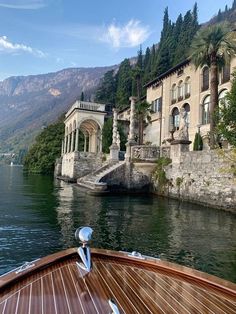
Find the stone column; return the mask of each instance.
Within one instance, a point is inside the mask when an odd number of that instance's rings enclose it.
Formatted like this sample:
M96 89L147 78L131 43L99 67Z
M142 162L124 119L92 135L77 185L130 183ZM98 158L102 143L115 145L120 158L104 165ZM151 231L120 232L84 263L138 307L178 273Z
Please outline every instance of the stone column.
M64 140L62 140L61 149L61 156L65 155L64 154Z
M79 146L79 130L80 129L76 128L75 143L75 151L78 151L79 149L78 144Z
M64 154L68 153L67 152L67 136L65 136L64 139Z
M88 135L88 150L89 154L91 152L91 148L92 140L90 132Z
M119 149L117 143L117 110L115 109L113 109L113 128L112 145L110 147L110 161L118 161L119 159Z
M120 151L120 135L118 130L117 132L117 143L119 151Z
M84 152L86 152L87 146L87 137L85 133L84 135Z
M102 133L100 129L98 131L98 136L97 134L98 138L98 152L101 153L102 153Z
M94 151L97 155L98 151L98 131L97 129L94 133Z
M74 131L72 131L71 136L71 141L70 152L73 152L74 148Z
M67 153L69 153L70 149L70 134L68 134L67 137Z
M135 106L136 98L132 96L129 99L131 102L130 121L129 132L128 141L126 144L126 149L125 160L128 162L132 161L131 160L131 147L137 144L134 138L134 134L135 120Z

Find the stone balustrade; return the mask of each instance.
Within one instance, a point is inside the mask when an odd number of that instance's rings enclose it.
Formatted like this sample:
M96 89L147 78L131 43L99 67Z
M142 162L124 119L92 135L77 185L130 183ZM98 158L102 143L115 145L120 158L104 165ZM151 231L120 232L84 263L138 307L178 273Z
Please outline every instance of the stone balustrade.
M131 147L131 156L132 160L140 160L153 161L157 160L160 156L160 149L158 146L146 145L136 145Z

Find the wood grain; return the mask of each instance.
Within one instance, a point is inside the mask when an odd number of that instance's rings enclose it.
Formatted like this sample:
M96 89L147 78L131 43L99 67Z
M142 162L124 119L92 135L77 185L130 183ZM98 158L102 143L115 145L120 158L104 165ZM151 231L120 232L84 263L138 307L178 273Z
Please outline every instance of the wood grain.
M71 314L78 313L85 314L108 313L112 312L108 303L108 299L114 299L121 313L132 314L136 313L145 314L156 313L167 314L196 314L200 313L221 314L236 314L236 285L227 282L218 278L189 269L185 267L151 259L142 261L129 258L123 253L112 252L96 249L92 257L93 261L93 270L87 274L75 264L80 259L73 249L55 254L39 261L34 270L30 269L23 274L14 275L14 273L1 277L0 282L0 314L42 314L46 313L55 314Z

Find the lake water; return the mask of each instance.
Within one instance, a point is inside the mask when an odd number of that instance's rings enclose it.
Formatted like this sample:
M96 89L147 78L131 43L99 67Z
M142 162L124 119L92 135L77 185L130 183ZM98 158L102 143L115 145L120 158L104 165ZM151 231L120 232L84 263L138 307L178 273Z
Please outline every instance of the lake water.
M60 250L77 245L74 239L74 233L77 227L85 225L91 226L94 230L93 239L91 246L117 250L130 251L136 250L142 253L186 265L218 276L236 282L236 215L231 213L172 200L161 199L155 196L135 195L97 197L88 195L75 186L58 181L54 181L51 177L24 174L22 167L0 166L0 274L10 270L24 263Z

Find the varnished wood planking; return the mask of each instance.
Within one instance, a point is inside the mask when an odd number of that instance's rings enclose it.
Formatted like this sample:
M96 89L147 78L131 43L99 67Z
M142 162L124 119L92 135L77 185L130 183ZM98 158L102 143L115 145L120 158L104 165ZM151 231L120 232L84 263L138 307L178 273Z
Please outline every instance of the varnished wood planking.
M219 314L224 313L231 314L236 313L236 307L233 289L233 284L227 284L230 288L230 293L218 287L221 280L217 280L218 284L216 291L213 284L208 287L206 280L202 282L198 279L192 281L187 276L185 281L180 275L154 267L156 263L144 263L116 257L120 253L113 253L110 259L108 255L97 254L93 258L94 267L91 273L84 276L74 263L79 257L68 252L67 261L60 252L59 260L45 268L40 269L35 273L30 274L14 285L8 286L0 296L0 313L5 309L5 314L23 313L27 314L48 313L52 314L81 313L109 313L108 299L114 298L121 310L127 314L132 313L138 313L142 314L149 313L182 313L189 314L202 313ZM209 276L203 275L207 280Z
M123 309L126 314L131 313L140 313L140 312L136 307L132 301L127 296L124 290L120 288L120 287L112 276L110 276L106 275L103 271L98 268L98 263L93 263L94 267L103 281L106 287L108 288L112 295L114 295L120 309Z
M97 313L96 307L94 306L94 302L91 298L89 291L87 289L83 279L82 278L80 272L79 272L77 267L74 262L74 265L70 265L69 268L74 279L74 282L79 295L82 306L85 312L85 313L89 313L93 314Z
M8 299L6 304L4 314L6 313L7 314L14 314L15 312L18 298L19 292L15 294L9 299Z
M224 295L220 295L219 293L216 295L211 292L206 290L205 288L198 285L192 285L186 282L176 279L174 280L165 275L161 276L162 280L164 280L169 283L170 290L173 287L179 295L185 295L186 299L190 302L195 302L195 306L199 308L201 304L201 311L205 311L207 310L212 312L210 313L225 313L225 310L227 310L227 313L235 313L236 309L232 309L232 303L229 308L228 301L224 299ZM145 274L150 276L149 271ZM156 280L153 278L154 282Z
M138 312L144 314L148 313L152 313L147 304L142 301L137 293L136 289L132 289L134 288L128 284L130 283L128 282L125 277L122 281L119 274L115 272L111 269L111 265L107 264L105 266L101 263L96 264L99 270L104 274L105 278L110 278L113 280L108 282L110 283L108 284L112 285L114 281L118 288L124 292L126 298L128 298L132 303L135 307ZM122 305L122 301L121 299L121 303Z
M68 297L68 300L70 304L70 309L72 313L76 313L76 312L80 313L84 313L84 311L81 300L81 297L77 291L74 282L75 284L75 278L71 278L71 273L69 269L70 265L66 265L68 266L63 268L62 267L61 272L64 284L65 289Z
M15 312L18 314L24 314L29 313L29 304L30 290L30 286L28 286L21 290L19 302L17 311Z
M111 297L111 295L105 290L103 288L99 280L98 273L95 271L91 271L90 273L83 277L84 282L91 297L98 312L101 313L106 312L104 313L109 313L111 310L109 306L108 301ZM78 269L78 270L81 275L82 271L83 270Z
M131 269L125 266L125 270L127 274L126 279L130 281L135 288L139 291L140 298L147 297L146 303L150 306L153 302L154 303L152 308L149 309L153 312L158 309L160 301L162 301L161 306L164 312L170 312L177 313L190 314L191 312L185 309L185 307L180 304L178 300L172 295L167 295L170 293L163 286L159 284L151 285L143 278L143 274L139 277L137 274L137 269ZM119 265L113 266L117 269L121 269ZM159 280L158 276L156 279ZM144 301L145 303L145 298Z

